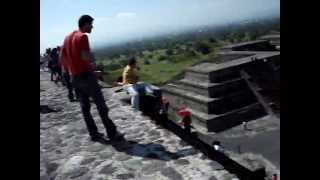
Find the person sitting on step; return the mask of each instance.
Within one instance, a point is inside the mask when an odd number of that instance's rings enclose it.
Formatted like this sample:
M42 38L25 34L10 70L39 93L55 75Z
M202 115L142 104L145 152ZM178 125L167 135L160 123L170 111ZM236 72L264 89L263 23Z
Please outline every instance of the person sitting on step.
M124 69L122 75L122 84L124 87L124 88L128 93L131 97L131 104L134 109L139 110L140 105L140 101L139 97L141 94L146 92L152 94L153 92L153 90L149 84L142 82L138 82L138 77L135 69L139 67L137 67L137 62L135 57L131 57L127 65Z

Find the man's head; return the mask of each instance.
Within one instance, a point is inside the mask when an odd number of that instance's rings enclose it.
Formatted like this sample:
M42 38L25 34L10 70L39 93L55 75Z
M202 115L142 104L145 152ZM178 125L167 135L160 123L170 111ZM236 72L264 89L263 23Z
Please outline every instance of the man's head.
M136 61L135 57L133 56L129 58L128 65L132 67L135 67L137 62Z
M94 19L91 16L87 15L83 15L79 18L78 25L80 30L85 33L91 33L92 28L93 28L92 24Z
M46 49L46 54L50 54L51 53L51 49L49 48Z
M51 52L52 54L56 54L57 52L57 48L53 48Z

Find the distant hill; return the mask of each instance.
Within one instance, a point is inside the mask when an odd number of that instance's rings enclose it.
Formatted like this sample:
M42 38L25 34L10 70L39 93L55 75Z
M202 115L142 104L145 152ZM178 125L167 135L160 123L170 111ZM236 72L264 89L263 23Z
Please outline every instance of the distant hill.
M170 34L142 40L129 42L110 47L97 49L94 51L96 56L98 66L107 73L104 77L106 82L110 83L116 80L117 77L120 76L123 68L126 64L129 56L136 56L140 67L139 75L142 80L151 83L159 85L163 84L178 76L182 73L185 68L190 66L203 60L209 60L214 61L216 54L220 47L227 44L254 40L261 36L273 31L280 32L280 18L272 18L270 19L245 21L227 24L219 27L203 27L195 29L178 34Z
M223 40L227 38L231 35L237 33L250 33L254 36L259 36L265 34L271 30L280 30L280 17L273 17L268 19L257 19L246 21L242 21L234 23L231 23L219 26L206 26L200 27L190 30L178 33L170 33L156 37L150 38L141 39L134 41L127 42L112 46L101 47L93 50L97 57L114 57L122 54L126 55L139 52L146 50L152 51L153 50L165 48L171 48L177 44L186 43L191 43L198 40L213 38Z

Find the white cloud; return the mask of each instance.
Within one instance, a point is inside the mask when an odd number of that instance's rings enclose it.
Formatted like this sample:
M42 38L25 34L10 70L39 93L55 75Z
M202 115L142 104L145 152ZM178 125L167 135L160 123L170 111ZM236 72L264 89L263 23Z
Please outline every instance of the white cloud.
M111 18L107 17L97 17L95 18L94 19L94 24L102 24L112 20Z
M280 0L244 0L240 1L228 0L205 0L199 1L190 0L168 1L162 2L156 7L146 4L147 8L143 9L129 10L127 6L122 3L118 4L117 0L100 0L102 4L96 4L100 6L105 2L111 3L112 5L106 3L106 7L110 6L110 11L103 13L104 9L100 10L94 8L94 3L90 1L68 0L60 0L61 4L55 11L49 8L49 4L44 2L55 0L42 0L42 7L41 11L48 10L52 11L51 16L55 12L59 12L58 9L62 7L61 13L65 13L66 19L72 19L72 23L61 18L61 22L50 23L45 17L41 17L41 21L42 25L40 34L41 38L41 47L59 44L64 38L67 33L69 33L77 27L77 23L74 19L77 19L79 14L88 13L92 14L94 18L94 25L93 33L89 36L92 40L92 45L97 42L101 43L128 40L128 39L143 36L150 36L164 33L173 32L199 26L208 25L215 25L222 24L252 17L260 17L266 14L274 13L274 11L279 10L279 6ZM72 8L72 11L65 11L65 7ZM89 3L89 6L79 6L84 3ZM75 7L75 1L80 5ZM120 8L121 5L125 7Z
M137 14L136 13L128 12L123 12L116 14L116 16L115 17L119 19L130 19L138 17L137 16Z

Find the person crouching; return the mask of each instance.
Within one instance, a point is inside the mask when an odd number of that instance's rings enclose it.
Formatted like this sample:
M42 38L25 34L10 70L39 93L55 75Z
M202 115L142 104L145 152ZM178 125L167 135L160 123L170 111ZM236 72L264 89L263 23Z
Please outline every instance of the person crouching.
M146 83L142 82L138 82L138 77L135 69L137 68L137 64L136 59L135 57L131 57L129 60L129 61L122 74L122 84L124 85L124 89L128 92L131 97L131 104L133 109L139 110L140 108L140 101L139 96L143 93L145 92L153 94L153 91L150 85Z

